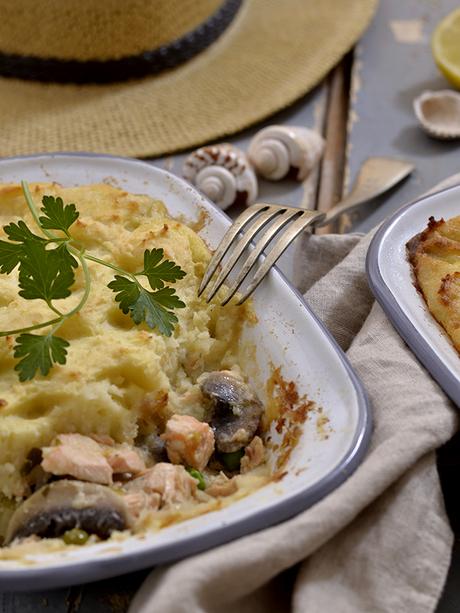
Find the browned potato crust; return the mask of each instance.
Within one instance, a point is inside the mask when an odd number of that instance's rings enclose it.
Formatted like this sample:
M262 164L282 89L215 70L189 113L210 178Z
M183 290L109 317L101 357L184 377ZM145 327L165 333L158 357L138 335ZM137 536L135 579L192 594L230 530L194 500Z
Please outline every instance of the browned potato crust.
M416 282L416 286L423 296L431 313L445 330L450 338L455 348L460 352L460 216L447 220L441 219L437 221L431 216L427 228L408 242L407 247Z

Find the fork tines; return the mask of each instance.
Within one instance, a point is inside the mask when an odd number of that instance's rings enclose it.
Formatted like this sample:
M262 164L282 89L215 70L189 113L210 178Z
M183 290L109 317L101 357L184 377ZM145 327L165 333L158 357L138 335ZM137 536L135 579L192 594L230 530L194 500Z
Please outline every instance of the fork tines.
M200 295L209 287L214 274L222 263L222 267L210 289L206 299L208 303L213 298L226 280L245 250L260 231L266 228L253 245L252 249L242 264L235 279L229 288L226 296L221 302L222 307L228 303L241 286L263 252L279 232L284 231L276 241L270 251L254 274L253 278L239 299L237 304L242 304L253 292L271 268L293 240L308 226L324 218L324 213L285 206L260 203L247 208L235 221L226 233L214 254L203 277L198 293ZM223 261L228 253L227 259Z

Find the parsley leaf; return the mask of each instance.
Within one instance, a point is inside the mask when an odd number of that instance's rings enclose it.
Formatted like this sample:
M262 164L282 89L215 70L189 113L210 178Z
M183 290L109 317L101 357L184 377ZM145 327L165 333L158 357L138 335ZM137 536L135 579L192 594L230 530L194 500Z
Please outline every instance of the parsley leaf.
M119 304L120 308L125 314L129 313L135 324L139 324L145 322L149 327L153 329L157 327L159 332L167 336L171 336L175 324L178 320L176 316L170 309L177 308L182 308L186 306L178 297L173 288L165 287L155 292L150 292L138 285L137 283L117 274L115 280L108 284L108 287L117 293L115 299Z
M133 304L138 300L140 292L137 284L123 276L115 275L115 279L108 284L108 287L118 294L114 299L119 303L119 307L123 313L128 314Z
M14 268L19 264L21 260L22 250L22 245L9 242L5 241L0 241L0 273L5 274L11 273Z
M186 306L185 303L180 300L176 293L174 288L165 287L150 294L156 298L154 299L165 307L170 309L177 308L183 308Z
M136 302L131 306L131 317L136 324L140 324L144 321L151 329L158 327L159 332L167 336L171 336L175 324L178 320L175 314L167 309L176 308L182 308L186 306L175 294L175 290L171 288L164 288L155 292L149 292L144 289L140 289L140 294Z
M79 214L74 204L70 204L64 205L63 201L61 197L48 196L44 195L42 199L42 205L41 210L45 215L38 218L42 227L46 229L52 229L61 230L66 233L67 233L71 225L76 221L79 216Z
M75 258L69 251L65 243L61 243L55 250L56 254L58 255L61 260L62 266L64 268L67 266L71 268L78 268L78 262Z
M62 338L51 335L44 336L24 333L17 337L17 343L14 347L14 357L23 359L15 366L15 370L19 372L19 378L21 382L32 379L39 369L43 377L49 373L53 363L65 364L69 342Z
M32 233L24 221L20 220L17 224L13 222L9 224L3 228L9 239L12 241L23 243L30 241L47 242L45 238L39 236Z
M17 224L13 222L3 227L3 229L10 240L15 242L0 241L0 273L4 274L8 274L20 263L23 253L23 244L27 242L36 242L46 244L46 239L32 233L24 222L21 219Z
M59 248L47 250L44 244L36 242L23 243L19 275L19 285L21 290L18 294L27 299L42 299L48 303L53 300L69 297L71 293L70 288L74 282L75 277L69 257L73 259L71 255L65 255L66 249Z
M174 283L177 279L182 279L186 274L175 262L168 260L161 261L164 256L164 252L162 248L144 251L144 270L137 275L145 275L148 279L150 285L153 290L164 288L165 282Z

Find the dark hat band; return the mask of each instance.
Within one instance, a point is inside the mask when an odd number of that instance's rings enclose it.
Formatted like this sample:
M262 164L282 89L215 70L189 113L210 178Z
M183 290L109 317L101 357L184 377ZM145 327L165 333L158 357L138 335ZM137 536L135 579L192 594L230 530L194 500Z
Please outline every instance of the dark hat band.
M215 13L193 30L174 41L152 50L136 55L110 60L66 60L0 53L0 76L46 82L82 84L99 84L117 82L153 75L167 69L171 69L189 60L211 45L228 27L242 4L242 0L225 0L223 4Z

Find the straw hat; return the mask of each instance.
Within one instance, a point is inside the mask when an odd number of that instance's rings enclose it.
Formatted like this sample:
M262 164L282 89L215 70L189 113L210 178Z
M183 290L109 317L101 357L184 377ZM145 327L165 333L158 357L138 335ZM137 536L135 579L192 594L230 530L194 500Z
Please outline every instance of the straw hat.
M227 136L269 116L309 91L353 45L367 26L375 10L376 0L0 0L0 156L55 150L85 150L143 157L161 155Z

